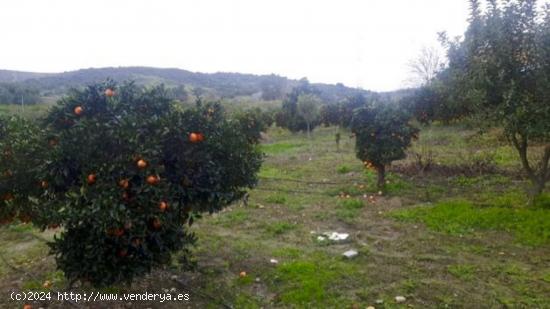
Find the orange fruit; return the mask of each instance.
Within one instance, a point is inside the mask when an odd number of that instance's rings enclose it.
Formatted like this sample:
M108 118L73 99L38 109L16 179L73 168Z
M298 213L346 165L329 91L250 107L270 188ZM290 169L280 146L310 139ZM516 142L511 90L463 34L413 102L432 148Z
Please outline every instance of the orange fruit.
M118 228L116 230L115 228L114 235L118 237L119 237L123 235L124 235L124 229Z
M23 309L32 309L32 306L29 304L25 304L23 307Z
M160 177L156 175L150 175L146 178L146 182L150 185L157 185L160 181Z
M146 168L148 164L145 160L141 159L140 158L137 162L137 164L138 168L142 169Z
M49 146L53 147L57 145L58 144L58 140L57 140L53 138L48 141Z
M111 97L115 95L115 94L114 90L113 90L109 88L105 90L105 94L107 97Z
M97 176L96 175L92 173L87 176L87 182L89 185L93 185L96 181L97 180Z
M123 200L127 202L130 200L130 196L128 192L123 192L122 197Z
M125 249L119 249L117 252L117 256L123 258L121 257L126 257L127 255L127 250Z
M78 116L82 115L84 111L82 107L80 106L78 106L74 108L74 114Z
M204 135L201 133L195 132L193 132L189 134L189 140L191 143L195 143L200 142L204 140Z
M162 200L159 204L159 209L163 212L167 210L168 206L167 202L163 201Z
M241 271L239 275L242 279L243 278L247 276L247 273L245 271Z
M121 188L126 189L129 187L129 180L127 179L123 179L119 181L118 184Z
M160 220L161 219L155 218L154 218L151 223L152 227L157 230L161 228L162 224Z
M129 221L124 224L124 228L125 230L129 230L131 229L133 225L131 221Z

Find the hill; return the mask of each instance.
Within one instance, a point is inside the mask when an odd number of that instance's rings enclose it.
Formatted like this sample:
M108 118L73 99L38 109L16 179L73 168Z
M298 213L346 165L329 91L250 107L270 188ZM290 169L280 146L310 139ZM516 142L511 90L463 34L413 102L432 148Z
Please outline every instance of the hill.
M30 79L37 78L46 77L53 74L44 73L26 72L21 71L3 70L0 69L0 83L10 83L19 82Z
M260 75L222 72L214 73L202 73L173 68L133 67L108 67L104 68L92 68L60 73L37 73L0 70L0 82L16 83L19 87L38 90L44 96L60 96L70 88L83 86L110 78L118 81L127 80L133 80L140 85L153 85L162 83L170 87L184 85L188 89L199 89L217 98L232 98L240 96L254 96L266 100L274 100L283 98L286 93L300 81L276 75ZM333 103L349 95L360 93L367 95L372 92L339 84L335 85L318 83L313 85L318 88L320 95L325 102Z

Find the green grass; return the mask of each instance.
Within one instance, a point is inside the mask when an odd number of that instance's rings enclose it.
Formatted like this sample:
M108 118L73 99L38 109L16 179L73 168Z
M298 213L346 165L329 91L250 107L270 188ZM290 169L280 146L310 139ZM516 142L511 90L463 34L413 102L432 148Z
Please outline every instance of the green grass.
M523 208L483 207L477 207L468 201L449 201L447 202L441 202L432 207L422 206L393 212L392 216L398 219L409 221L420 221L425 223L427 227L433 230L454 234L462 234L475 232L477 230L496 230L505 231L513 233L518 241L524 244L531 245L541 245L550 243L550 213L544 210L533 208Z
M282 303L289 304L300 307L315 307L324 306L335 301L334 294L344 291L335 291L332 285L354 273L356 269L354 265L329 258L322 254L318 255L314 254L312 259L297 260L282 264L275 269L273 276L275 279L273 283L279 290L279 298Z
M344 164L339 166L338 166L336 170L338 173L343 174L349 173L351 170L351 169L348 165Z
M364 206L364 201L357 199L345 199L340 202L340 204L336 212L336 217L346 222L351 223L355 221L360 214L361 210Z
M45 115L48 110L53 104L42 103L44 104L25 105L22 109L20 105L12 104L0 104L0 115L16 115L20 116L24 118L32 119L36 119L40 117Z
M249 220L249 214L246 210L242 209L234 209L234 210L218 215L215 222L216 223L222 224L224 226L229 227L239 225Z
M265 231L270 235L275 236L283 234L288 232L296 228L296 224L291 223L287 222L275 222L277 223L272 223L264 226Z
M476 273L477 269L474 265L464 264L457 264L455 265L449 265L447 269L449 273L460 279L468 281L472 280L475 276L475 271Z
M261 146L261 150L265 153L271 155L275 155L292 152L306 144L302 143L280 142L278 143L266 144L262 144Z
M287 201L287 195L283 193L277 193L270 195L265 198L265 201L269 203L276 204L284 205Z

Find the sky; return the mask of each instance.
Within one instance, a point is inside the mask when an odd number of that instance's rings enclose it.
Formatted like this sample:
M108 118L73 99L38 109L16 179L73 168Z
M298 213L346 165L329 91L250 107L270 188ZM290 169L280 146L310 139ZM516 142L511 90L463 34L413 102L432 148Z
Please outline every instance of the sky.
M0 5L0 69L42 72L60 72L92 67L147 66L183 69L200 72L234 72L260 74L276 74L292 78L307 77L311 82L342 83L348 86L378 91L388 91L406 87L410 76L409 62L417 56L423 47L438 47L437 32L446 31L452 36L461 35L467 27L468 1L464 0L257 0L57 0L1 0Z

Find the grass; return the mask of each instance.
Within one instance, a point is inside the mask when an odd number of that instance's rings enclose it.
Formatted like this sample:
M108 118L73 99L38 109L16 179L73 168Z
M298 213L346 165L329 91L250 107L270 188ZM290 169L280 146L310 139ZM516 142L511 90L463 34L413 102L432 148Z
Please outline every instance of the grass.
M305 145L304 143L297 143L283 142L279 142L281 143L264 144L261 146L261 150L265 153L269 155L275 155L284 153L288 153L294 151L299 148Z
M376 174L363 168L354 151L354 139L342 134L340 152L335 151L334 128L315 128L311 138L273 127L267 133L268 142L262 144L266 157L260 172L258 188L250 190L248 207L237 202L224 211L211 215L206 214L189 229L198 236L197 246L192 249L198 267L193 271L184 271L178 258L174 257L168 267L157 270L131 284L108 287L119 292L158 292L175 287L182 292L191 287L191 302L183 305L195 308L219 308L223 303L236 308L377 308L503 308L547 308L550 301L550 273L548 266L550 247L548 243L550 196L541 196L534 207L527 207L525 191L529 183L516 175L520 167L514 156L515 152L493 132L480 135L463 126L435 125L424 129L410 151L419 151L422 146L434 152L434 164L442 167L471 165L471 154L477 152L475 160L488 160L506 173L478 174L401 173L397 168L415 163L412 156L396 162L388 170L386 191L380 197L375 185ZM56 288L64 289L66 284L55 269L54 258L47 256L48 247L30 234L51 239L53 232L42 233L28 225L15 224L0 228L0 251L9 262L37 275L35 280L13 270L0 261L0 294L23 288L42 289L43 280L51 280ZM322 233L333 231L350 233L349 240L344 243L318 242L317 237ZM181 308L182 303L145 302L139 306L154 308ZM0 308L22 307L23 303L16 303L0 297ZM65 308L68 304L34 303L32 307ZM357 250L360 254L352 259L343 258L342 253L351 249ZM398 295L407 296L405 304L397 304L394 299ZM187 284L183 286L169 279L175 275ZM376 204L364 198L364 194L376 197ZM239 277L240 271L246 271L247 277ZM385 301L382 305L375 304L378 299Z
M421 206L415 208L397 211L393 213L393 217L407 221L420 221L426 224L427 227L433 230L456 235L468 233L472 233L478 230L493 230L509 232L513 234L519 242L529 245L542 245L550 243L550 213L544 210L527 208L505 208L496 206L488 207L477 207L468 201L450 201L446 202L441 202L432 207Z
M355 268L353 265L347 264L340 261L331 260L330 257L320 255L311 260L298 260L286 263L281 265L274 270L273 275L274 279L273 284L279 287L279 298L281 303L297 305L301 307L307 307L325 305L334 302L333 294L333 290L330 286L354 272ZM281 287L280 282L286 283Z
M475 265L461 264L457 264L455 265L450 265L447 269L449 273L462 280L470 281L470 280L474 279L475 275L475 274L477 270Z
M350 223L355 221L360 214L361 210L364 206L364 201L357 199L345 199L340 202L340 204L336 212L336 217L346 222Z
M296 224L291 223L287 222L278 222L270 224L264 226L265 231L270 235L275 236L283 234L288 232L296 228Z

